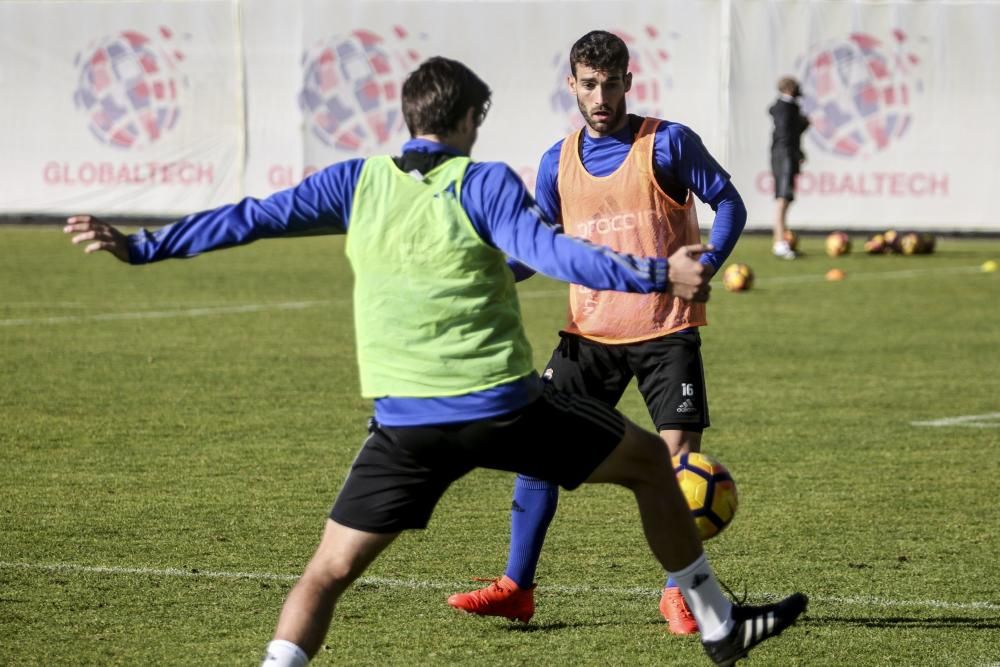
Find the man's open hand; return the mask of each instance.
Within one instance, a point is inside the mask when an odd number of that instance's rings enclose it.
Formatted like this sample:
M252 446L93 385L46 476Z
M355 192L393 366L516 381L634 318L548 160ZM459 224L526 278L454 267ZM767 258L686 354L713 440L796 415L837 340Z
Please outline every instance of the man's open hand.
M113 226L95 217L88 215L78 215L67 218L67 223L63 228L64 233L73 234L72 244L88 243L83 250L88 254L100 251L107 251L123 262L128 262L129 257L127 237Z

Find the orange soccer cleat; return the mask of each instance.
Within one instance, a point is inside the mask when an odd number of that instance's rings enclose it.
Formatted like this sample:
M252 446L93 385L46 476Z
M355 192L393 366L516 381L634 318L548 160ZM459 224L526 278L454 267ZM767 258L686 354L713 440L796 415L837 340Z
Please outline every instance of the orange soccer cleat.
M451 606L469 613L485 616L501 616L513 620L519 620L526 623L532 618L534 611L534 585L526 589L522 589L506 575L499 579L478 579L482 581L491 581L490 585L485 588L466 593L452 594L447 601Z
M675 587L668 587L663 590L659 606L661 613L668 623L669 632L676 635L688 635L697 633L699 629L696 621L687 605L679 588Z

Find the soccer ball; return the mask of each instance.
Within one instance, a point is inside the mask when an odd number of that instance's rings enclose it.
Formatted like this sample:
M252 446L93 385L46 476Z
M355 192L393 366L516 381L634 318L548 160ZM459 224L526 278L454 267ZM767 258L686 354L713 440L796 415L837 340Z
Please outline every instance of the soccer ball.
M738 292L748 290L753 286L754 278L754 274L748 265L740 263L735 263L728 266L723 273L723 284L726 290L733 292Z
M931 233L925 232L920 234L922 242L924 254L930 254L934 252L936 244L936 237Z
M900 242L901 236L896 230L891 229L884 232L883 236L885 243L885 253L896 254L901 252Z
M691 510L702 540L707 540L717 535L732 521L738 506L738 499L736 485L728 470L717 460L705 454L692 452L672 458L674 469L680 487Z
M900 239L900 250L905 255L924 254L924 242L920 235L914 232L910 232L903 235Z
M869 254L881 254L887 252L887 248L883 234L874 234L869 240L865 242L864 247L865 251Z
M851 242L849 237L845 232L839 231L835 231L827 236L825 243L826 252L829 256L834 257L846 254L851 251Z
M799 242L799 238L797 233L792 230L786 230L783 234L783 240L787 243L789 248L793 251L798 251Z

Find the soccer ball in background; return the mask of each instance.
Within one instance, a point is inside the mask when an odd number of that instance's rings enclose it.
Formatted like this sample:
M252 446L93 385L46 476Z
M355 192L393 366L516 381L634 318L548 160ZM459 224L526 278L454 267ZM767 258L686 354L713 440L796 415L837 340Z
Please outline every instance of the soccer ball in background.
M912 232L900 233L895 230L889 230L880 234L873 235L865 244L865 250L870 254L902 254L906 255L929 254L934 252L936 245L936 239L933 234L926 232Z
M902 235L899 243L902 254L906 255L923 254L923 241L919 234L914 232L910 232Z
M879 233L869 238L865 243L864 246L865 251L869 254L881 254L886 252L886 243L883 234Z
M900 243L900 234L895 230L890 229L884 232L882 236L885 242L885 248L884 252L893 254L897 254L901 252Z
M901 252L905 255L922 254L928 254L933 253L936 243L934 235L929 233L924 233L910 232L903 235L900 239L899 244Z
M702 540L707 540L719 534L734 518L738 505L738 499L736 485L731 475L724 465L712 457L702 453L688 453L673 458L674 469L680 487L691 510Z
M851 242L849 237L845 232L839 231L835 231L828 235L825 242L825 246L827 255L834 257L849 253L851 249Z
M723 272L723 285L726 290L733 292L737 292L749 290L753 286L754 278L754 274L748 265L741 263L730 264Z
M936 237L931 233L925 232L920 234L924 254L929 254L933 253L936 247Z

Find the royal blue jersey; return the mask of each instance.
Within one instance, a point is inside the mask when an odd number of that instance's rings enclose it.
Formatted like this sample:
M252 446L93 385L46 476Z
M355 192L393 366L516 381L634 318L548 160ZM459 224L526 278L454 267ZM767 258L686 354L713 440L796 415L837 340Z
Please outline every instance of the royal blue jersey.
M642 258L615 252L566 235L545 217L516 174L501 162L470 163L460 191L460 203L482 239L530 269L560 280L587 285L595 289L648 293L666 289L667 263L664 258ZM190 215L151 233L143 229L129 238L129 262L141 264L177 257L191 257L207 251L249 243L262 238L323 233L345 233L349 228L352 203L364 160L356 159L337 163L307 177L300 184L262 199L246 198L237 203ZM386 397L375 399L375 419L389 427L466 421L500 415L518 409L536 398L540 390L540 379L534 373L519 380L487 390L454 397L428 398ZM403 152L458 153L448 146L427 140L412 140L403 145Z

